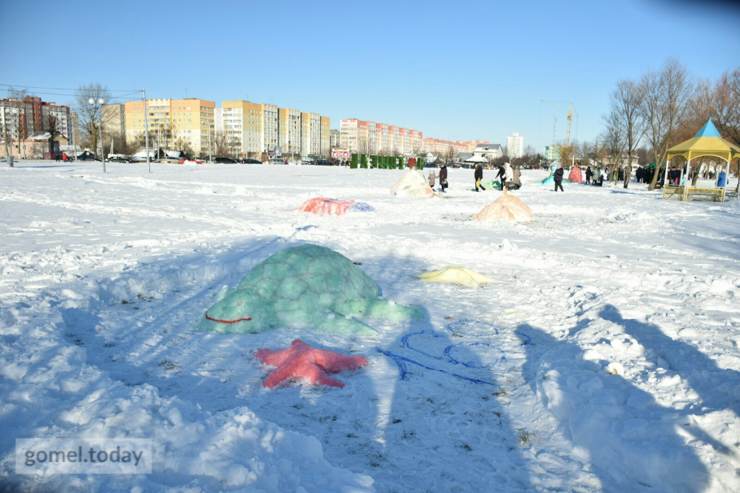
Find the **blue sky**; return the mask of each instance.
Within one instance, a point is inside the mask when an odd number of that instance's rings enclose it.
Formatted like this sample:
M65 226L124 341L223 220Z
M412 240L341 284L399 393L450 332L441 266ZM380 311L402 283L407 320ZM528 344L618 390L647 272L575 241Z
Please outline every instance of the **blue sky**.
M394 1L376 0L364 2L280 1L68 1L0 0L0 26L2 30L0 83L73 89L84 83L99 82L115 90L146 88L150 97L199 97L216 101L241 98L330 115L335 128L341 118L356 117L420 129L428 136L461 139L479 138L505 143L505 136L516 130L525 136L525 144L539 147L551 141L554 115L558 116L557 135L563 139L566 101L572 101L578 114L577 138L592 139L600 132L610 93L620 78L636 78L672 57L682 62L696 79L715 79L723 72L740 66L740 16L722 3L659 0L587 1ZM66 102L65 91L38 90L45 99Z

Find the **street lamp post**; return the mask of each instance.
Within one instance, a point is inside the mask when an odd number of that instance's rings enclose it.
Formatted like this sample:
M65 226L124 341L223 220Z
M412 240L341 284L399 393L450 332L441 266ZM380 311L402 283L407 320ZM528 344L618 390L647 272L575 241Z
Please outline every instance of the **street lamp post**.
M89 104L94 107L97 104L99 108L99 130L100 150L104 174L107 172L105 160L104 146L103 141L103 114L102 116L104 100L103 98L98 98L96 99L91 97L88 101Z

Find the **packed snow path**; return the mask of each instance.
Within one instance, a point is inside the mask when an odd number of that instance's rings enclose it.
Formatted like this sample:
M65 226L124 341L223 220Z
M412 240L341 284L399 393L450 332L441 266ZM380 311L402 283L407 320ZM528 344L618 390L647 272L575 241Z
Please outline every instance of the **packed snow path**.
M351 491L736 491L740 482L740 349L740 208L737 203L682 203L663 200L638 185L629 190L571 185L560 195L538 185L545 172L524 172L524 188L515 194L533 209L534 222L525 225L481 224L469 219L501 192L472 192L472 170L450 170L450 191L442 198L419 199L391 197L390 188L400 175L398 171L252 165L170 166L113 165L105 175L98 164L21 163L17 169L0 168L0 477L5 485L113 491L182 489ZM280 330L254 335L212 334L194 329L219 292L236 285L252 266L283 248L306 241L329 247L356 261L398 303L421 306L423 316L410 323L377 325L377 336L348 337L309 330ZM57 476L47 480L14 474L15 438L78 435L153 438L158 453L153 474L145 476ZM345 378L343 389L292 387L268 390L260 385L266 371L253 356L255 348L287 346L296 337L318 346L368 357L369 366ZM322 218L295 210L308 198L318 195L366 201L375 212ZM478 289L419 282L419 273L458 264L486 275L492 282Z

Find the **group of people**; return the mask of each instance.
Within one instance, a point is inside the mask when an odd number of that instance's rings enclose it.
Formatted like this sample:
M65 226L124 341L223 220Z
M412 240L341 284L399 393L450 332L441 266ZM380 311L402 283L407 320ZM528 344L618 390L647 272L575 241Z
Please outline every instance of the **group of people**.
M438 191L445 192L448 187L448 175L447 164L443 162L440 164L439 173L438 177L433 169L428 176L428 181L430 188L434 189L435 183L438 178L440 187Z
M507 162L497 167L497 174L495 179L499 182L499 188L502 190L515 190L521 188L521 183L520 179L521 173L519 166L514 167L509 163ZM479 164L475 166L474 173L474 191L486 190L482 183L483 175L483 170L482 165Z
M515 190L521 187L521 182L520 180L521 172L518 166L513 167L507 162L497 167L497 173L496 180L499 182L498 187L502 190L506 189L511 190ZM438 175L433 169L427 176L429 187L434 189L436 183L439 182L439 191L445 192L448 187L448 171L446 163L440 164ZM474 191L487 190L482 182L483 178L483 166L479 164L474 167Z

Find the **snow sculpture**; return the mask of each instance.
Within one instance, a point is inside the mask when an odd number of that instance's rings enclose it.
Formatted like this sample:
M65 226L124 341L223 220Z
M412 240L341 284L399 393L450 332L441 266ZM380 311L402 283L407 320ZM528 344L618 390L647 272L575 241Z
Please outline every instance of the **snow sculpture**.
M404 197L432 197L434 193L424 176L422 172L414 169L408 169L402 176L393 186L391 189L391 193L395 196Z
M299 210L320 215L342 215L351 210L363 212L368 212L374 209L367 204L362 202L356 202L353 200L341 200L318 196L310 199L303 203Z
M426 272L420 275L420 279L426 282L456 284L472 288L476 288L482 285L489 283L490 279L479 273L463 267L451 266L439 270Z
M558 169L560 165L557 161L554 161L550 166L550 171L548 177L544 178L541 183L544 185L553 185L554 181L554 172Z
M485 207L474 216L474 219L480 221L496 221L500 220L512 222L527 222L533 219L532 211L522 200L506 191L496 200Z
M573 183L583 183L584 180L582 172L579 166L575 165L571 169L568 176L568 180Z
M323 331L343 333L371 333L375 330L363 320L374 319L395 322L408 320L415 315L416 310L381 298L381 288L349 259L330 249L316 245L307 244L282 250L255 266L243 279L236 288L208 309L199 327L204 330L239 333L256 333L281 327L296 328L311 328Z
M297 380L304 381L313 385L325 385L335 387L343 387L344 383L329 376L329 374L350 370L354 370L367 365L367 359L361 356L347 356L337 352L313 348L299 339L295 339L289 348L280 350L260 349L255 353L256 358L266 365L278 367L263 380L263 387L273 388L282 384Z

